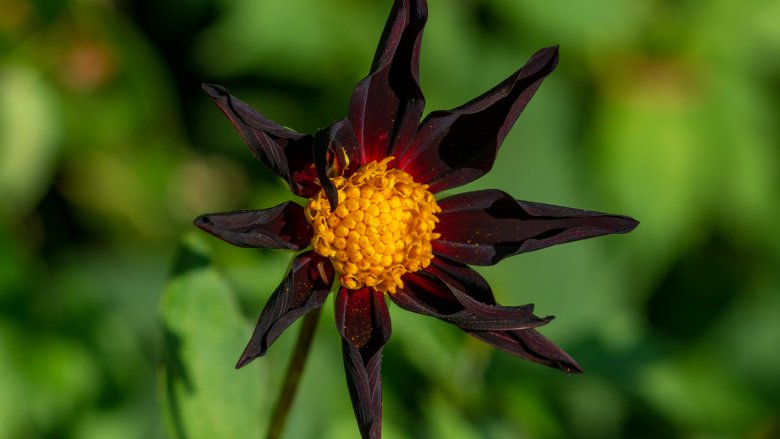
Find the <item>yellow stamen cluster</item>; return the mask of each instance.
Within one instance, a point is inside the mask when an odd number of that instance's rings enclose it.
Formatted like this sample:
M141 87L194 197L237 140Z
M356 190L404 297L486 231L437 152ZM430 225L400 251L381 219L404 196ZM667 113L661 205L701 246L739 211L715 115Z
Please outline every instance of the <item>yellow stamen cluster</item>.
M329 202L323 190L309 200L304 210L306 218L313 228L312 246L317 253L330 259L339 275L341 284L348 289L358 289L366 286L391 293L404 286L400 276L428 266L433 257L430 242L441 235L432 231L439 220L435 215L441 211L427 185L416 183L408 173L398 169L387 169L387 165L394 157L389 157L379 162L374 161L363 166L347 178L339 176L331 180L338 190L338 206L332 213Z

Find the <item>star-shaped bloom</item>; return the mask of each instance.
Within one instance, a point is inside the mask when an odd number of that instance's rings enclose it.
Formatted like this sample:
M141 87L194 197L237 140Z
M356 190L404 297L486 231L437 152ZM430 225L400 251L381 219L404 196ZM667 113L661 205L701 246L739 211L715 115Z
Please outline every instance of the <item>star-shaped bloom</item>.
M507 353L571 373L582 371L571 357L534 329L549 322L553 317L536 317L532 305L500 306L487 282L468 265L492 265L507 257L558 244L608 234L629 232L639 223L628 217L517 200L501 190L482 190L436 199L435 194L473 181L491 170L505 136L542 82L558 63L558 47L549 47L536 52L524 66L489 91L457 108L433 112L421 120L424 101L418 78L421 36L428 14L425 0L395 0L368 76L355 86L346 118L310 135L299 133L271 121L217 84L203 87L248 144L254 156L287 182L292 193L308 200L303 206L291 201L266 209L202 215L194 221L196 226L232 244L243 247L286 249L296 252L288 274L269 299L237 367L242 367L265 352L287 327L308 312L321 306L335 286L335 321L341 336L347 382L361 436L375 438L381 436L381 353L392 332L386 297L402 309L438 318Z

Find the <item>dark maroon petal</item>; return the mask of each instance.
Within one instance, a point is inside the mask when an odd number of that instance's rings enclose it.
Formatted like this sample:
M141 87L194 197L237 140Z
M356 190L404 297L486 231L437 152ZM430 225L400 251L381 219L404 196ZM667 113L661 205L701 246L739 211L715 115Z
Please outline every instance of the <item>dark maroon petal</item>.
M439 201L442 212L437 215L440 221L435 229L442 236L431 244L436 254L464 264L479 265L492 265L506 257L563 243L609 234L630 232L639 222L629 217L516 200L500 190L484 190L459 194Z
M540 319L532 314L533 304L519 307L501 307L496 304L489 286L481 276L467 266L434 258L433 263L426 269L404 276L404 288L389 296L395 303L406 310L435 317L454 324L467 333L501 350L528 360L554 367L569 373L581 371L576 362L564 352L532 328L548 323L551 317ZM503 326L500 317L517 318L521 321L513 329L510 323ZM474 319L482 319L482 325L463 318L464 310L470 312ZM522 321L531 321L526 326Z
M262 210L250 210L201 215L195 219L194 225L207 232L229 243L240 247L261 248L286 249L298 251L306 247L310 244L312 233L311 227L306 220L301 206L293 202L286 202L271 208Z
M467 278L460 279L432 265L425 270L406 275L404 279L404 287L390 296L395 303L407 310L435 317L455 325L464 330L511 330L532 328L548 323L552 318L540 318L532 314L533 306L504 307L495 305L490 289L481 277L468 267L463 266L464 272L471 271ZM470 294L488 299L491 303L484 303L474 298ZM477 279L477 283L471 281Z
M282 282L269 299L262 311L251 338L235 368L242 367L257 357L264 355L270 345L295 321L309 312L322 306L328 295L335 275L332 265L328 260L313 252L309 251L294 258L290 271Z
M429 190L434 193L468 183L487 173L492 167L501 144L512 126L546 76L554 70L558 62L558 47L554 46L540 50L518 71L497 86L481 96L455 109L431 112L421 123L415 138L405 154L398 156L398 167L412 175L417 182L430 184Z
M461 289L465 291L469 296L482 303L489 305L497 305L491 288L487 281L477 272L471 268L465 265L448 261L440 258L434 258L426 271L430 272L434 277L451 279L449 283L457 282Z
M329 178L335 175L349 175L360 167L359 150L353 128L348 120L342 120L320 130L315 134L314 143L314 158L315 168L321 185L325 192L330 204L331 211L335 211L338 201L338 190Z
M349 290L342 287L338 292L335 305L335 314L337 328L342 337L342 348L348 387L356 419L363 438L381 438L382 397L381 376L381 358L383 346L389 339L391 332L390 316L382 293L372 289Z
M270 120L239 99L231 95L227 89L221 86L213 84L203 84L203 88L229 120L239 133L255 157L288 182L290 189L294 194L305 197L310 197L317 193L319 188L314 181L315 174L312 166L312 137L306 134L297 133Z
M468 333L474 337L496 348L524 359L559 369L567 374L582 373L582 369L573 358L534 329L514 331L492 331L488 332L474 331Z
M405 150L415 133L424 107L424 99L419 84L419 54L423 28L427 19L427 3L423 0L395 0L377 49L370 73L354 89L350 104L348 117L354 127L362 153L362 163L378 161L399 151Z

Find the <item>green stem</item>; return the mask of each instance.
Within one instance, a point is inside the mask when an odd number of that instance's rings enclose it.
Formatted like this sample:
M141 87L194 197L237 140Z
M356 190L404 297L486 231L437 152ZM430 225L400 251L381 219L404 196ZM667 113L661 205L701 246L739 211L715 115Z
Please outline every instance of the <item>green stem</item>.
M311 345L321 310L322 309L318 308L309 312L303 319L302 327L299 333L294 352L289 364L281 392L275 406L267 433L266 439L276 439L280 438L282 433L297 390Z

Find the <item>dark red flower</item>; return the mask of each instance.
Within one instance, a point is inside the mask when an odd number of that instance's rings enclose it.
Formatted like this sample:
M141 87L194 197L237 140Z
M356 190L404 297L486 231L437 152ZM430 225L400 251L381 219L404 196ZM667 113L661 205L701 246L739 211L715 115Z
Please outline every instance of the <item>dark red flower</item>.
M381 352L392 331L385 296L405 310L436 317L505 352L570 373L582 372L577 362L534 329L551 321L552 317L535 317L532 305L509 307L498 305L487 282L467 265L492 265L509 256L575 240L632 230L639 223L628 217L516 200L498 189L469 192L436 200L432 194L471 182L491 170L503 139L539 86L558 63L558 47L544 48L533 55L526 65L480 97L451 110L433 112L420 122L424 101L418 79L420 42L428 11L425 0L395 0L369 74L354 89L347 117L311 135L301 134L269 120L220 86L204 85L206 91L239 132L255 156L287 182L293 194L310 199L304 207L290 201L269 209L203 215L194 221L198 227L236 246L287 249L298 252L284 281L271 296L236 367L241 367L264 353L277 337L299 317L322 305L334 285L338 285L335 308L337 326L341 335L347 380L355 414L363 438L381 436Z

